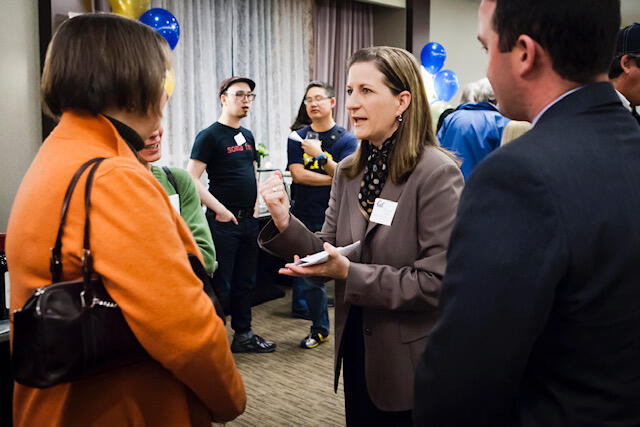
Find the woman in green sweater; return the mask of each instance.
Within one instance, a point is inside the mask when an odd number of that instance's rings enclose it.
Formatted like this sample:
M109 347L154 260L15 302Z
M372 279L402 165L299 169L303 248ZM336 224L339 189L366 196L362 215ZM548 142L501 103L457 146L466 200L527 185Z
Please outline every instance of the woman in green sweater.
M216 255L211 233L206 220L195 185L190 175L184 169L153 166L152 163L161 159L161 142L164 129L160 128L153 133L150 138L146 140L144 148L138 152L139 159L153 174L167 192L174 208L178 211L190 229L196 242L202 253L206 270L211 276L217 268Z

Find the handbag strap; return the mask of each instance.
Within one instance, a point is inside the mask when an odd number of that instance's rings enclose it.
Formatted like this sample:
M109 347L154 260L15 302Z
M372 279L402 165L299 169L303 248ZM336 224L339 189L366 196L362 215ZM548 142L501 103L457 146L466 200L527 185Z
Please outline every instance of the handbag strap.
M163 166L162 168L166 175L168 180L176 192L177 193L179 194L179 191L177 183L173 174L170 169L166 166Z
M62 273L62 239L71 197L79 179L86 169L93 164L98 164L106 158L94 158L82 164L74 174L66 190L62 205L59 227L54 247L51 248L50 263L50 269L52 276L52 284L61 281ZM85 225L85 234L86 232L86 223Z
M96 171L100 164L105 159L103 158L95 162L91 168L88 174L85 185L85 219L83 244L82 263L82 269L85 286L88 286L93 272L93 257L90 248L90 216L89 216L91 204L91 199L90 199L93 180Z

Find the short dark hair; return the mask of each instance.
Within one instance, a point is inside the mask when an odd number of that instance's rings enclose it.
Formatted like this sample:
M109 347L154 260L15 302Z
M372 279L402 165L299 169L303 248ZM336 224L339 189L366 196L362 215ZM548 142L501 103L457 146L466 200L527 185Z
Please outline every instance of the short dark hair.
M48 46L41 83L42 108L47 114L55 118L61 116L63 111L71 109L85 111L94 115L101 113L110 108L116 108L146 115L151 111L160 114L159 107L163 91L163 81L170 66L170 49L165 39L149 27L136 21L110 14L83 14L67 20L60 25Z
M623 70L621 65L621 61L624 55L628 55L630 59L634 61L637 67L640 67L640 54L632 54L617 54L614 58L609 69L609 79L614 79L618 77L622 74Z
M499 37L499 47L502 52L511 51L520 35L526 34L540 44L550 55L554 71L563 78L582 84L592 82L595 76L608 71L613 56L617 32L620 26L620 0L490 0L497 3L493 18L493 27Z
M304 94L303 98L299 107L298 113L293 123L290 128L293 131L300 129L312 123L308 115L304 101L308 92L311 88L318 87L324 89L327 97L331 98L335 97L335 90L332 86L327 83L318 80L314 80L309 83L306 88Z
M322 88L324 89L327 97L331 98L335 97L335 91L333 86L325 82L315 80L310 82L307 86L305 90L305 98L308 91L312 88L317 87Z
M218 93L219 98L227 91L229 87L236 83L243 82L248 84L251 92L255 89L255 83L253 80L246 77L233 76L222 81L219 86Z

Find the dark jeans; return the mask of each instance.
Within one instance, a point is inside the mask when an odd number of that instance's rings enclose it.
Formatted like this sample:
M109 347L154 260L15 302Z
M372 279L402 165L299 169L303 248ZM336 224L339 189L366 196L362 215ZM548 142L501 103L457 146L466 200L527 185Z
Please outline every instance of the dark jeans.
M364 340L362 330L362 314L361 307L352 305L343 335L342 348L346 422L348 427L366 426L393 427L412 427L412 411L389 412L378 409L372 401L367 390L365 374L365 357ZM375 367L380 370L385 367Z
M213 285L221 300L228 300L230 304L231 326L236 333L243 333L251 330L251 291L255 284L255 280L258 252L257 237L259 229L257 218L238 218L238 226L231 222L221 222L215 221L215 213L208 211L207 216L216 250L217 259L219 265L213 277Z
M315 283L305 278L292 278L292 312L303 312L308 310L312 321L311 333L321 333L326 337L330 331L330 323L328 313L328 300L325 286L322 284ZM309 230L313 232L321 230L323 222L316 220L298 217ZM298 254L302 257L308 254Z

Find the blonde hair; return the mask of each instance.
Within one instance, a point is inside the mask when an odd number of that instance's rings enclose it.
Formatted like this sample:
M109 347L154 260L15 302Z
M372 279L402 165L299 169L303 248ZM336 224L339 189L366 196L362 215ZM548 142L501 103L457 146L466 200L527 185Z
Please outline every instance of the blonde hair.
M506 126L503 131L500 146L504 145L518 138L527 132L531 128L531 124L526 121L510 121Z
M430 110L419 66L414 57L404 49L383 46L362 49L353 54L348 63L348 69L355 63L372 62L385 77L384 82L395 96L406 90L411 94L411 102L403 114L390 155L389 175L392 181L397 184L404 182L413 171L418 163L425 146L438 147L434 133L430 114ZM344 168L345 175L351 179L355 178L365 167L371 148L369 141L363 140L356 152L354 160Z

